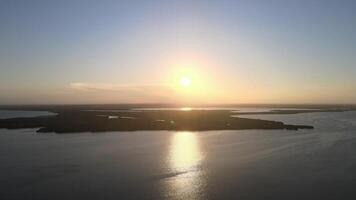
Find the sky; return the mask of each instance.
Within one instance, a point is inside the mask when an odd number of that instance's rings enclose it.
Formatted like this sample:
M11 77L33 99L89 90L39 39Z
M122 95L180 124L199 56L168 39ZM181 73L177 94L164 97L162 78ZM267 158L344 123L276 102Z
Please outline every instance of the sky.
M128 1L90 0L1 0L0 5L0 104L61 104L104 103L178 103L185 104L202 103L293 103L356 104L356 1L348 0L244 0L203 0L156 0ZM180 84L182 77L189 80L189 86Z

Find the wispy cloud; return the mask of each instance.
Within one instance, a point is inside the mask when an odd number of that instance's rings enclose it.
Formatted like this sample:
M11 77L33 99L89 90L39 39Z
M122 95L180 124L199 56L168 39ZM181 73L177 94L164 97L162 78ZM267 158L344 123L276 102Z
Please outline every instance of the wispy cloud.
M96 99L99 95L102 100L109 99L112 101L131 102L168 102L174 102L176 98L176 94L173 88L167 85L163 84L147 84L143 85L135 84L122 84L100 83L74 82L70 84L70 88L74 91L83 95L89 95L91 94L96 96Z
M113 92L118 91L136 91L157 90L171 90L171 89L168 85L160 84L147 84L143 85L133 84L121 84L101 83L90 83L78 82L74 82L70 84L71 89L90 91L109 91Z

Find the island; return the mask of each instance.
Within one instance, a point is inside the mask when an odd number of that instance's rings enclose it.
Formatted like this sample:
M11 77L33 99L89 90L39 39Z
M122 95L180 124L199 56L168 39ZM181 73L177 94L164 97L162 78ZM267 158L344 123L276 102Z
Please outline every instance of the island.
M38 128L37 132L71 133L86 132L126 131L157 130L188 131L230 130L263 129L285 129L289 130L308 129L313 129L313 126L305 125L296 125L284 124L283 122L255 119L243 118L228 110L193 110L189 111L171 110L110 110L96 110L64 109L66 110L54 111L57 115L36 117L3 119L0 120L0 128L14 129L27 128Z

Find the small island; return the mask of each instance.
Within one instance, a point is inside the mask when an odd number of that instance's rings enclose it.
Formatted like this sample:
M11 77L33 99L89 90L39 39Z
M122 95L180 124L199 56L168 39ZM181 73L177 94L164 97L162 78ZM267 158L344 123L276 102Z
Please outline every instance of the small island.
M25 118L0 119L0 128L14 129L27 128L38 128L37 132L71 133L84 132L128 131L155 130L190 131L228 130L264 129L285 129L289 130L308 129L313 129L313 126L303 125L289 125L282 122L254 119L242 118L227 110L193 110L189 111L169 110L155 110L145 111L129 110L107 111L103 110L99 111L91 110L64 110L56 111L57 115Z

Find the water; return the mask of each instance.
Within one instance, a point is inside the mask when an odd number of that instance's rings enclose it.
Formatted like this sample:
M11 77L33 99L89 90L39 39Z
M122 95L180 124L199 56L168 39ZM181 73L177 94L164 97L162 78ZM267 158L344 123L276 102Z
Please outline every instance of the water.
M201 110L230 110L236 112L266 112L274 109L269 108L259 108L241 107L161 107L159 108L154 107L150 108L139 108L133 109L131 110L140 111L153 111L157 110L170 111L182 111Z
M233 112L231 113L245 112L243 113L250 112L267 112L273 110L317 110L315 109L310 109L290 108L276 108L260 107L256 108L252 107L162 107L156 108L158 107L153 107L151 108L136 108L128 110L121 110L113 109L115 110L110 109L106 110L100 109L102 110L86 110L89 111L95 111L116 112L130 112L151 111L182 111L203 110L212 111L221 110L225 110Z
M116 132L105 133L51 134L36 134L33 129L13 130L0 130L0 188L0 199L205 199L351 199L355 199L356 169L356 112L344 112L342 113L310 113L291 115L269 115L243 116L278 120L288 123L314 125L317 129L296 131L276 130L267 130L190 132L146 131L122 133Z
M42 116L55 115L55 113L53 113L45 111L29 111L5 110L0 110L0 119L4 119L20 117L35 117Z

